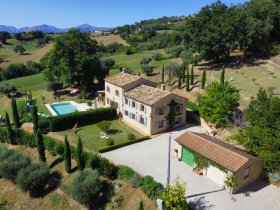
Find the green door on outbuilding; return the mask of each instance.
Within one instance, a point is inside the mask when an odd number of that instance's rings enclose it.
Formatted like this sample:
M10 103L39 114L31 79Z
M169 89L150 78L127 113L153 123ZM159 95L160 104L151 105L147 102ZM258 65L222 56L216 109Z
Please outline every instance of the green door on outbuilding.
M189 165L189 166L194 167L194 161L195 155L192 151L185 147L183 147L182 154L182 161Z

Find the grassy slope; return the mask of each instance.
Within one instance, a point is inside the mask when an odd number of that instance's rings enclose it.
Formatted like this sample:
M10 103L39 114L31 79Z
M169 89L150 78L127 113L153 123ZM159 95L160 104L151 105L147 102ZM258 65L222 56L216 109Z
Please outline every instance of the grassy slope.
M96 124L86 126L79 128L77 134L75 134L71 131L67 131L59 132L62 136L66 135L70 137L70 139L72 139L71 143L76 146L77 135L81 137L82 138L84 147L89 151L93 151L97 152L100 149L106 147L106 140L101 140L100 136L101 132L99 128L98 128ZM118 120L113 120L112 123L110 133L110 138L114 140L115 144L119 144L128 141L127 137L130 133L134 134L137 138L144 137L136 131L132 129L127 125L123 123Z
M12 63L24 63L30 60L37 62L43 57L45 53L49 51L52 48L53 44L49 44L41 48L37 48L36 41L33 41L22 43L17 40L13 39L10 39L6 41L10 44L7 44L3 45L0 49L0 57L4 57L4 62L0 64L0 67L5 67ZM26 52L22 55L18 55L20 54L14 52L13 50L17 44L22 44L26 50Z
M35 209L39 210L48 209L56 210L65 209L73 210L82 209L86 209L76 202L69 196L64 193L61 189L57 189L51 192L42 198L31 198L25 193L19 190L17 186L6 180L0 178L0 200L5 199L7 202L6 209ZM155 210L156 206L155 201L151 200L138 188L136 189L132 188L126 183L122 181L116 180L117 181L123 183L124 187L116 192L116 195L124 197L124 204L120 209L126 210L130 210L138 207L140 201L143 200L144 204L147 209ZM73 178L77 175L77 171L71 174L67 174L64 169L64 161L58 161L60 157L58 156L51 156L47 151L46 153L47 161L48 165L53 165L52 171L58 171L61 175L61 186L68 192L70 192L71 185ZM31 157L33 162L38 162L38 157L36 148L30 148L22 146L13 146L13 148L22 152ZM109 210L113 209L109 203L105 209ZM75 167L76 165L75 161L72 161L72 167Z
M129 45L125 40L120 37L120 35L115 35L111 34L100 36L102 35L98 35L94 34L92 36L99 44L102 43L105 45L106 45L116 42L120 44L123 44L125 46L129 46Z

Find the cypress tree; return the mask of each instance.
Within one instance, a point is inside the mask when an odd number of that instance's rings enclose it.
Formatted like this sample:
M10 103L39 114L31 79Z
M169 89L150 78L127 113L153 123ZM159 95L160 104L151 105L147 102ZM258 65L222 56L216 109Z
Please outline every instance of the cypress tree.
M161 75L161 84L164 84L165 80L164 82L165 78L165 68L163 64Z
M206 81L206 69L204 68L202 76L201 84L201 88L204 89Z
M34 104L33 103L32 114L33 128L34 133L37 133L39 127L38 122L38 109L36 105Z
M189 79L190 81L189 76L189 70L187 67L186 81L186 91L189 92L190 88Z
M15 101L14 96L11 101L12 112L13 116L13 121L16 128L20 128L20 124L19 115L17 107L16 100Z
M220 79L220 84L224 84L225 80L225 68L223 67Z
M183 65L182 72L183 84L185 82L186 78L186 66L184 62Z
M143 201L140 201L139 205L138 210L144 210L144 206Z
M182 79L182 73L183 72L179 71L178 85L178 88L181 89Z
M64 157L65 165L65 169L67 173L70 173L71 169L71 151L69 143L67 139L67 136L65 136L64 143Z
M194 66L192 63L191 71L190 80L190 84L193 85L194 85Z
M7 112L5 114L6 120L5 118L5 122L7 129L7 139L9 143L14 144L15 144L15 135L11 125L9 116Z
M39 156L39 160L43 162L46 162L45 149L44 143L43 141L43 137L40 131L39 129L36 135L37 135L37 148Z
M168 70L168 81L170 86L171 86L172 80L172 71L170 67Z
M77 150L77 162L78 168L81 172L84 168L84 160L83 151L83 147L82 142L80 137L78 137Z

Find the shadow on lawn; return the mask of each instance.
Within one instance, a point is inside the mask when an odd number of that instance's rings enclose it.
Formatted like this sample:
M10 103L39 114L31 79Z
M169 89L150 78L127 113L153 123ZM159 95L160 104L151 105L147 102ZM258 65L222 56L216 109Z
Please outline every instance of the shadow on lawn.
M123 131L116 129L112 129L108 131L108 133L109 135L113 135L121 133Z

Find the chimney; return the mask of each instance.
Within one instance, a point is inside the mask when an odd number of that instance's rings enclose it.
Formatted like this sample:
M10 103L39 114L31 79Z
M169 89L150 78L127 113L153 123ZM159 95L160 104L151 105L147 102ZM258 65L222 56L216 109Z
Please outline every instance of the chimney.
M166 87L165 84L161 84L161 90L165 90Z

